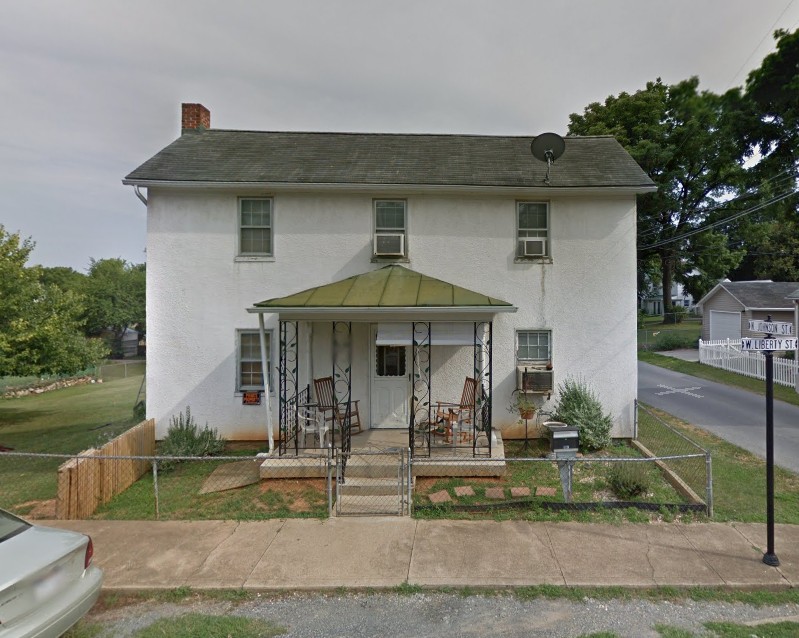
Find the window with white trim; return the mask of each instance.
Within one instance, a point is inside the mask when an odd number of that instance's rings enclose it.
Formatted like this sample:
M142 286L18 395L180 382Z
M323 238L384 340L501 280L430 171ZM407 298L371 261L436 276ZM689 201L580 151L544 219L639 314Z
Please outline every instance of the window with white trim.
M406 200L374 200L374 229L373 252L376 257L389 257L400 258L407 255L407 233Z
M243 256L273 256L273 233L272 198L239 198L239 254Z
M237 391L255 391L264 389L260 343L260 333L256 330L239 330L237 334L238 365L237 370ZM271 381L271 331L266 331L266 355L267 365L270 372L270 387L272 386Z
M522 331L517 331L517 338L516 349L517 361L526 362L547 362L551 360L551 331L545 330L526 330Z
M549 241L549 230L548 226L549 216L549 207L547 202L517 202L517 245L516 256L522 259L526 258L531 259L550 256Z

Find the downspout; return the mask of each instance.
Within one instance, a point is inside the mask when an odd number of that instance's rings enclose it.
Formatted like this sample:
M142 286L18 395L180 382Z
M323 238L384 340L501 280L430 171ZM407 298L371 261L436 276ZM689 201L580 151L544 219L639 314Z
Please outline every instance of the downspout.
M274 450L273 425L270 396L270 388L269 381L270 371L267 364L266 353L266 337L263 313L258 312L259 326L259 336L263 377L264 385L264 389L267 429L269 445L269 453L272 454Z
M142 203L146 206L148 205L148 201L146 197L142 194L139 186L138 185L134 185L134 192L135 194Z

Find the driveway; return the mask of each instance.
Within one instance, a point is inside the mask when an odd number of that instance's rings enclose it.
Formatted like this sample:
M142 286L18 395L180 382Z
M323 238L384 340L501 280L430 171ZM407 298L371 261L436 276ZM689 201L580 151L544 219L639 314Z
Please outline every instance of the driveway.
M665 369L638 361L638 399L704 429L765 459L765 425L766 415L765 398L747 391ZM774 400L775 464L799 474L799 407Z

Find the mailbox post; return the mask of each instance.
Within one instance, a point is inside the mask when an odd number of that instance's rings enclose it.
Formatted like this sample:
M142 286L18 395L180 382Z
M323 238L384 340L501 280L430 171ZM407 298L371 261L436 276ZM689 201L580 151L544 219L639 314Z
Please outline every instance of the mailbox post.
M577 427L568 425L560 422L549 421L544 423L550 434L551 453L557 462L565 501L572 502L572 485L573 465L572 460L576 458L579 445L579 431Z

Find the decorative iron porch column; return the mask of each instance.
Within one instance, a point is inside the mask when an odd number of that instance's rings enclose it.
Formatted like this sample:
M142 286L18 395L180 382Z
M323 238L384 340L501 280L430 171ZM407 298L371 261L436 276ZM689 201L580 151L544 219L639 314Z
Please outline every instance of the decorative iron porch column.
M426 455L429 456L431 447L430 434L432 415L431 390L431 322L412 322L412 393L409 424L409 446L412 455L420 455L419 450L426 450ZM415 435L418 425L426 424L425 433L420 436L426 437L425 445L416 446Z
M477 391L475 395L475 417L473 421L473 455L478 457L477 444L479 435L484 433L487 439L488 458L492 453L492 394L493 389L492 368L492 337L493 325L491 321L474 323L474 373L477 384Z
M281 321L279 322L280 344L279 379L279 430L280 434L279 449L279 456L284 455L293 441L295 455L299 452L298 446L299 442L298 431L299 427L297 406L298 382L298 337L299 327L297 321Z
M350 322L333 321L332 328L333 386L335 401L346 406L341 425L341 450L344 466L351 449L351 412L352 390L352 327ZM333 432L333 444L335 448L335 426Z

